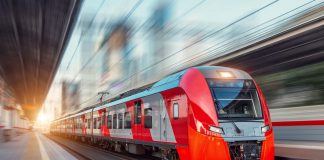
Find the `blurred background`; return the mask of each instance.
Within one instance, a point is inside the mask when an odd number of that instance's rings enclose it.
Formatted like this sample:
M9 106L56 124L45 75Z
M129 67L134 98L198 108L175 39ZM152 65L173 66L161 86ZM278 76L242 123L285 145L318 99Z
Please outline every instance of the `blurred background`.
M21 126L46 125L53 120L78 111L113 97L123 92L155 82L167 75L192 66L203 65L219 65L232 67L247 71L257 80L267 99L274 120L279 120L283 117L295 117L291 115L276 114L277 108L303 107L302 112L312 107L324 104L324 62L323 21L324 5L322 0L302 0L298 1L280 0L257 0L241 1L181 0L177 1L167 0L160 1L124 0L113 1L105 0L85 0L81 2L76 18L74 26L64 49L57 68L42 102L36 105L21 105L15 97L16 93L6 85L5 79L0 79L0 102L3 107L0 108L0 124L4 126ZM35 109L35 116L26 116L22 108ZM18 121L8 121L12 113L7 110L15 110L14 115L20 117ZM97 92L109 92L102 96ZM34 123L37 118L39 123ZM60 33L56 31L53 35Z
M293 3L289 1L262 1L258 0L244 1L208 1L204 0L182 1L127 1L85 0L83 4L71 38L41 111L50 120L71 113L99 102L100 96L98 92L110 92L104 96L103 100L110 98L128 90L152 83L169 74L191 66L203 65L210 61L234 52L300 25L323 13L323 6L321 1L297 1ZM245 67L267 59L272 56L263 57L261 55L257 61L243 62L239 65L228 61L222 61L212 64L231 66L241 69L245 69L255 77L264 91L270 107L273 108L323 104L323 87L322 83L324 66L321 62L298 64L292 67L284 67L280 69L270 63L264 65L259 68L255 67ZM279 58L288 52L270 53ZM267 71L256 71L267 67ZM292 60L285 57L286 61Z

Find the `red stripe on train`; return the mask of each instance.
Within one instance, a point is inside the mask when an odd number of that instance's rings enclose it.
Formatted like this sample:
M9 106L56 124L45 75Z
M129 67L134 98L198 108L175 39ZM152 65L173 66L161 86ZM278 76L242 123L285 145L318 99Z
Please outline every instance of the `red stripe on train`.
M272 125L275 126L299 126L314 125L324 125L324 120L310 120L306 121L286 121L276 122L272 122Z

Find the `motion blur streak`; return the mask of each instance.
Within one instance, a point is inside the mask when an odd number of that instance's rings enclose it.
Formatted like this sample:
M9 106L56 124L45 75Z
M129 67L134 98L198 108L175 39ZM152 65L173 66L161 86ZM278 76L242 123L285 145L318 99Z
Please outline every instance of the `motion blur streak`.
M77 24L56 76L46 100L45 110L57 116L69 113L97 103L100 97L96 92L108 91L109 95L103 95L103 101L130 89L139 87L157 81L166 75L187 67L207 62L265 39L288 30L308 21L314 20L320 16L319 12L323 3L316 1L301 1L293 5L287 5L287 2L279 1L266 2L257 1L241 4L240 12L229 12L224 8L231 7L231 2L219 2L205 1L193 2L189 1L186 3L175 1L151 2L135 1L125 2L101 1L94 3L85 1L81 10ZM227 15L226 19L217 17L221 15ZM118 7L123 9L116 11ZM208 17L213 15L215 18Z
M251 73L255 78L266 98L270 111L276 141L287 140L324 140L317 131L324 130L319 120L323 119L323 88L321 84L323 80L324 42L323 18L324 12L324 2L311 0L299 1L293 4L283 1L264 1L235 2L238 7L234 12L232 2L203 1L189 1L183 2L177 1L147 2L131 1L125 5L121 2L106 2L98 1L98 6L85 1L74 33L51 88L44 106L45 111L55 114L51 117L63 117L90 106L107 100L129 90L149 85L167 75L192 66L201 65L221 65L241 69ZM177 152L187 152L185 148L179 148ZM98 92L106 92L98 96ZM118 6L123 9L117 11ZM294 134L299 132L305 134Z

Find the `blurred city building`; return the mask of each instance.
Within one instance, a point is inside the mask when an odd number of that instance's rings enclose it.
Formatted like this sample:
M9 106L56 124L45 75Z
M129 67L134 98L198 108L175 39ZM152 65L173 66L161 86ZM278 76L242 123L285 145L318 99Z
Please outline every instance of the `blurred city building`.
M21 133L24 130L29 129L31 125L32 125L28 119L24 114L24 112L21 107L16 101L14 96L10 88L8 88L4 80L0 76L0 142L7 141L9 140L14 136Z

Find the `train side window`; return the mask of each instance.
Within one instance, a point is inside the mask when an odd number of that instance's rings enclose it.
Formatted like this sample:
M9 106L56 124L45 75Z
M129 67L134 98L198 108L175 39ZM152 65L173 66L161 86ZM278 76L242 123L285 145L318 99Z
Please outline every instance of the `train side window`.
M173 106L173 119L178 119L179 117L179 107L178 103L174 103Z
M148 108L144 109L144 127L147 128L152 128L152 108Z
M135 101L134 104L134 124L141 124L141 101Z
M118 115L118 129L122 129L123 127L123 115L124 114L120 113Z
M93 118L93 129L96 129L97 127L97 119L95 118Z
M104 125L107 123L105 122L106 120L106 113L104 111L103 114L101 124Z
M92 120L88 119L88 129L92 128L91 127L91 121Z
M81 118L82 117L78 118L78 128L81 129Z
M125 112L124 115L124 128L126 129L130 129L131 127L131 113L129 112Z
M82 129L83 121L81 117L80 116L80 121L79 125L80 129Z
M77 129L77 125L78 121L77 123L77 118L73 118L72 120L73 126L73 128Z
M113 129L117 129L117 114L114 114L113 117Z
M101 117L98 117L97 120L98 120L98 124L97 129L101 129Z
M74 128L78 129L78 118L74 118L73 123L74 121Z
M108 115L107 118L107 127L110 129L112 129L112 119L111 115Z

